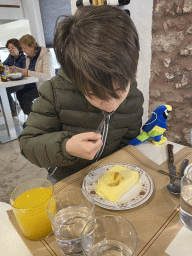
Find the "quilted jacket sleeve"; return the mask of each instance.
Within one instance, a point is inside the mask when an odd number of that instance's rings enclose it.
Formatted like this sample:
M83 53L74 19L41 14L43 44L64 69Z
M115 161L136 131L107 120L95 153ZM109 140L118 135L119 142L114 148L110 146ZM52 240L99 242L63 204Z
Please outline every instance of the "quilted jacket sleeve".
M122 138L119 147L120 148L127 146L129 142L140 134L141 127L142 125L142 121L143 109L142 104L143 106L144 99L143 95L141 91L137 89L137 85L136 80L133 84L133 88L131 91L131 97L129 101L131 101L130 103L130 107L132 110L133 116L134 116L132 124L129 128L125 135Z
M119 149L128 145L129 142L140 134L140 130L142 125L142 114L138 119L125 135L122 139L119 146Z
M66 150L66 143L69 138L73 136L70 132L60 131L60 123L59 118L54 101L54 94L52 90L51 81L46 81L48 82L44 83L40 90L40 97L36 99L35 103L33 104L32 111L28 118L26 127L20 135L19 137L20 147L22 155L32 163L40 167L44 167L55 166L59 167L72 165L79 159L69 155Z

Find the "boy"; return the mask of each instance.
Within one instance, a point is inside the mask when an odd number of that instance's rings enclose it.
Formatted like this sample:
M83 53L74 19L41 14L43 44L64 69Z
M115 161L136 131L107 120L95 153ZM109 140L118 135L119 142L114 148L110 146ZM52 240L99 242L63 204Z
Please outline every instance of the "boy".
M96 161L127 145L129 141L138 136L142 123L143 105L143 95L137 88L135 80L139 54L139 42L136 28L128 15L117 7L105 5L101 6L95 6L89 5L78 9L74 16L66 17L57 26L54 38L54 47L57 59L60 64L61 68L55 77L43 84L39 90L40 96L35 102L28 118L26 127L19 137L21 152L30 162L41 167L49 168L49 179L54 183L78 171ZM101 135L95 132L103 117L104 111L112 113L107 118Z

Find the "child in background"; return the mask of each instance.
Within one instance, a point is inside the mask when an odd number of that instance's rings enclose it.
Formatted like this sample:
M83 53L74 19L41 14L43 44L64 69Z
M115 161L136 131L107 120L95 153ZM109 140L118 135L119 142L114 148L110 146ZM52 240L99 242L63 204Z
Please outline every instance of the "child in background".
M66 17L57 24L54 39L54 49L61 68L55 77L43 84L39 91L40 96L34 103L25 128L19 137L21 152L30 162L41 167L48 168L49 172L48 179L54 183L78 171L96 161L127 145L129 141L138 136L142 123L143 105L143 95L138 89L135 79L139 54L139 43L137 31L129 15L117 7L107 5L97 6L90 5L80 7L74 15ZM101 135L95 132L101 121L105 112L112 113L106 118L103 130Z

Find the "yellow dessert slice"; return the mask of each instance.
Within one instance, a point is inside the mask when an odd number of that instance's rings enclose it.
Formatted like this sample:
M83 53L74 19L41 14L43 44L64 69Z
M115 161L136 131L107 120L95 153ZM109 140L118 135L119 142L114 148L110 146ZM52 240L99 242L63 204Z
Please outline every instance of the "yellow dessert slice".
M122 195L137 183L139 179L139 173L135 171L132 171L128 168L123 167L118 165L117 165L113 167L108 171L108 172L101 177L98 181L96 193L110 201L114 202L118 202L118 201Z

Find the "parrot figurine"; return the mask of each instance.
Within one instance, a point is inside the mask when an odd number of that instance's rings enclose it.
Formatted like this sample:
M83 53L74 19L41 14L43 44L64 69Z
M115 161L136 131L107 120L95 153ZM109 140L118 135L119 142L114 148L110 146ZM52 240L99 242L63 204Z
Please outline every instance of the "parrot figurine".
M152 112L152 115L150 119L144 124L142 128L143 132L140 134L135 138L128 143L128 145L132 145L134 146L138 145L143 142L149 140L155 145L160 145L166 142L167 140L167 138L163 136L163 134L166 130L167 126L167 119L169 112L173 111L172 110L172 107L169 105L162 105L158 107Z

